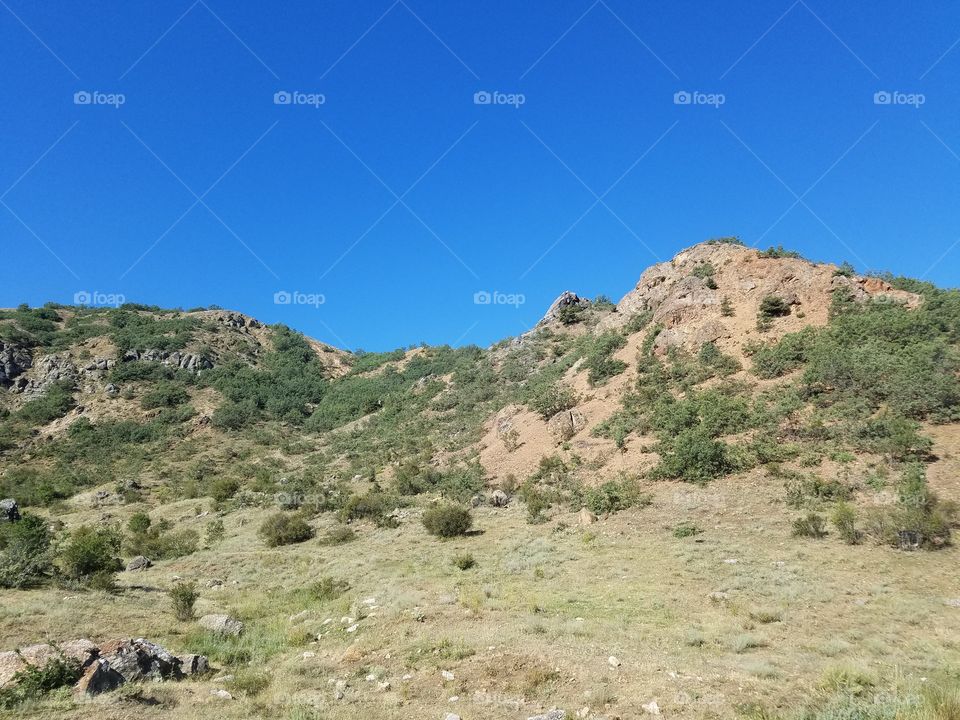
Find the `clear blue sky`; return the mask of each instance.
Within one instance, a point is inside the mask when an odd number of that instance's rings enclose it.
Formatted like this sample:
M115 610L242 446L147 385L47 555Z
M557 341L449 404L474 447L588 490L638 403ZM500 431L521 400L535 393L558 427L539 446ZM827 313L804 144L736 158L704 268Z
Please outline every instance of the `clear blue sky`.
M130 301L185 307L216 304L289 325L335 345L378 350L419 342L485 344L527 329L563 289L620 298L647 266L709 236L740 235L748 244L783 244L815 259L853 262L858 269L889 269L955 287L960 275L960 97L960 5L954 2L833 3L823 0L635 2L631 0L398 0L260 3L211 0L52 2L1 0L2 107L0 114L0 306L73 301L76 292L122 294ZM279 91L322 94L323 104L274 104ZM323 295L323 305L275 304L275 292ZM474 292L523 295L524 304L475 304ZM474 103L481 91L523 95L523 105ZM702 93L693 104L675 104L680 91ZM101 92L88 104L75 104L75 92ZM887 104L875 104L875 92L902 92Z

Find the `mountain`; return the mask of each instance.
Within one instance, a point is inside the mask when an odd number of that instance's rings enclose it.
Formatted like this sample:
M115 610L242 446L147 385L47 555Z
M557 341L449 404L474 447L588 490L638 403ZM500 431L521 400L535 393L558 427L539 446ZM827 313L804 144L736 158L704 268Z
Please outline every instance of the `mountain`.
M564 291L533 330L487 348L419 347L385 353L349 353L233 311L47 306L0 311L0 494L22 519L0 525L0 587L9 620L0 623L0 649L49 640L155 638L179 652L200 654L233 679L225 701L210 677L162 686L156 702L185 718L209 701L233 715L439 717L462 706L464 717L524 717L556 705L589 718L665 711L716 718L738 706L852 708L884 696L884 712L906 712L909 697L889 694L960 660L949 630L960 630L951 572L960 458L960 292L894 276L858 276L849 265L815 264L779 247L762 252L725 237L696 245L648 269L618 303ZM198 609L238 616L247 626L239 637L211 632L156 608L156 593L196 582ZM16 531L40 519L27 554ZM145 570L116 571L134 555L150 560ZM106 707L119 714L127 701L121 694ZM26 616L43 614L43 636Z

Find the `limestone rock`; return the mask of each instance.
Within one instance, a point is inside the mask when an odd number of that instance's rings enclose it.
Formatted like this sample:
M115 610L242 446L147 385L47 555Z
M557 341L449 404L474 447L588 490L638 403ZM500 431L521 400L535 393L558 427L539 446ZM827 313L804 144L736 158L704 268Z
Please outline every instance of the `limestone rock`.
M242 622L224 614L211 614L200 617L199 625L205 629L210 631L216 634L234 636L238 636L242 633L244 626Z
M0 522L15 522L21 519L17 502L13 499L4 499L0 501Z
M130 572L135 571L142 571L152 566L152 562L144 556L140 555L133 558L126 566L126 571Z

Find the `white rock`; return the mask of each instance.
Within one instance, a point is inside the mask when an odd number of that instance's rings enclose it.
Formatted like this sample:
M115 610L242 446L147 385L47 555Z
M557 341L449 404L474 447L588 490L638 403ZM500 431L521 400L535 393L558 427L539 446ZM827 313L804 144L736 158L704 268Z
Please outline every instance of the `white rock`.
M444 681L454 681L455 677L454 673L446 670L442 670L441 674Z
M223 689L215 689L211 691L210 695L223 700L232 700L233 698L230 693Z
M656 700L654 700L649 703L642 705L642 709L649 714L654 715L660 715L661 713L659 706Z
M358 624L354 624L349 627L346 630L347 633L353 633L357 631L359 627L359 625Z
M391 683L388 681L384 681L379 683L378 683L377 687L379 691L383 692L391 690Z
M611 667L615 668L620 667L621 663L619 659L613 655L608 658L608 663Z
M302 658L305 660L313 658L316 656L316 653L311 651L306 651L302 653Z
M461 720L461 718L458 714L449 713L446 715L444 720Z

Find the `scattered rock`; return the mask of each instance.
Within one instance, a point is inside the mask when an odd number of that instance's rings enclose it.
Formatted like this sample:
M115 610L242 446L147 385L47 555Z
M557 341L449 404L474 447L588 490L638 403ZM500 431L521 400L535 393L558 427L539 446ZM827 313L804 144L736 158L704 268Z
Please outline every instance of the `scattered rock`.
M19 346L0 342L0 386L5 387L10 385L14 378L20 375L32 366L32 357L29 349Z
M455 677L454 673L446 670L441 671L441 673L443 680L448 682L453 681Z
M142 571L152 566L152 562L144 556L140 555L133 558L126 566L126 571L130 572L135 571Z
M20 520L20 515L17 502L13 499L4 499L0 501L0 522L15 522Z
M200 617L199 625L205 629L219 635L238 636L242 633L244 626L242 622L224 614L211 614Z
M578 512L578 521L580 525L584 526L593 525L597 520L597 516L587 508L585 507Z
M491 506L500 508L508 506L509 501L509 497L505 491L499 489L492 492L490 496L489 502Z
M453 713L449 713L445 716L444 720L461 720L461 716L458 715Z
M391 683L388 681L384 681L378 683L377 687L378 691L383 692L389 691L391 688Z
M484 504L484 500L483 496L478 494L471 497L470 503L472 508L477 508Z
M729 594L724 591L716 591L709 594L709 599L714 602L721 602L725 601L729 598Z
M347 681L340 679L335 682L335 686L334 693L335 699L339 700L343 699L345 695L345 691L347 687Z
M621 661L615 656L610 656L608 659L608 663L611 667L615 668L619 668L621 665Z
M210 691L210 695L219 699L224 700L233 700L233 696L227 691L223 689L214 689Z
M649 703L642 705L642 709L649 714L654 715L660 715L661 713L659 706L656 700L654 700Z
M561 709L553 709L544 714L529 717L527 720L566 720L566 711Z
M134 682L147 679L156 680L179 679L183 677L180 659L174 656L161 646L141 638L130 640L117 640L100 645L100 659L105 660L111 668L122 676L125 682Z
M945 605L956 608L960 608L960 598L955 598L953 599L949 599L945 601Z

